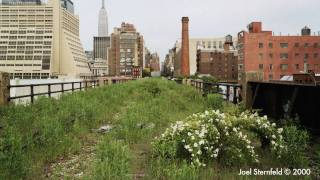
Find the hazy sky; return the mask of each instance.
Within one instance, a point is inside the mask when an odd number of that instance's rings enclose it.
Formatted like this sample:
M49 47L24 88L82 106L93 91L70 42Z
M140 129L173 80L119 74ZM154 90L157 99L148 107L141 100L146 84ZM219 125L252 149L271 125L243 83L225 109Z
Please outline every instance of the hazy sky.
M181 16L189 16L190 20L190 37L221 37L227 34L236 35L239 31L244 30L251 21L262 21L264 30L273 30L277 35L281 32L284 34L295 34L299 33L301 28L307 25L315 32L320 31L320 0L106 0L106 4L109 20L109 32L112 32L114 27L119 27L122 22L127 22L135 24L136 28L144 36L147 47L151 50L159 53L162 61L169 48L173 47L175 41L181 37ZM92 42L93 36L97 35L98 27L98 13L101 6L101 0L74 0L76 8L76 12L80 17L80 22L81 40L86 50L92 50Z

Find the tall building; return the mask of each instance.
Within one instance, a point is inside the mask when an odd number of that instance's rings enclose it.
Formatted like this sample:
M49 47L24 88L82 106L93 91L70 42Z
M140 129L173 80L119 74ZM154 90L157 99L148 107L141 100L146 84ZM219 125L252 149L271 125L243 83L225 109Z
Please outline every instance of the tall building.
M278 80L287 75L291 75L295 73L299 73L302 71L308 72L310 69L316 73L320 73L320 35L311 35L311 30L306 27L302 29L301 35L288 36L277 36L273 35L272 31L266 31L262 30L262 22L252 22L248 27L248 31L243 31L238 34L239 44L239 80L242 80L245 72L259 72L263 74L263 80L267 81L270 80Z
M234 46L231 35L227 35L226 38L224 45L224 49L222 50L212 50L200 49L198 50L197 61L197 73L200 74L206 75L210 75L217 78L221 80L233 81L237 81L238 79L238 55L237 48Z
M111 45L111 41L110 37L106 36L102 37L98 36L99 37L94 37L94 44L93 51L94 59L102 59L107 61L108 57L108 49L109 49Z
M119 76L119 75L124 76L133 76L133 68L137 73L137 68L141 68L139 72L142 72L144 56L144 43L143 36L138 33L135 28L133 24L122 23L121 28L115 28L111 36L111 47L109 50L109 55L108 59L109 63L109 74Z
M87 78L92 75L88 65L88 61L81 44L79 36L79 19L73 12L73 3L69 0L49 0L47 4L34 0L14 0L12 1L4 1L0 6L0 71L9 72L12 78L17 78L30 79L67 77L80 78Z
M190 71L189 54L189 18L187 17L183 17L182 20L182 35L181 58L181 75L184 76L188 76L190 75Z
M158 54L156 53L152 53L151 55L151 59L149 60L149 64L147 64L147 67L151 69L149 70L152 72L159 72L160 70L160 58Z
M102 0L102 8L100 10L99 14L98 35L100 37L108 36L109 32L108 34L108 21L107 12L105 8L105 2L106 1Z

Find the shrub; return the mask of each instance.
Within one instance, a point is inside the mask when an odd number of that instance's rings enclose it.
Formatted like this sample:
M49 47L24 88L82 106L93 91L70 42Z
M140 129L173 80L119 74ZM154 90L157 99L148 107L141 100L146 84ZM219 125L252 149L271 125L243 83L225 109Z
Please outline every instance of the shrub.
M256 153L253 141L257 141L257 137L268 140L270 149L273 154L280 158L282 153L286 150L283 139L282 134L283 129L277 129L275 123L271 124L266 117L259 117L257 113L244 112L237 116L222 113L218 110L216 111L206 111L203 113L195 114L187 118L185 122L179 121L171 125L162 135L154 140L153 145L154 156L159 156L171 159L184 159L188 161L193 165L198 166L205 166L209 161L217 160L227 165L238 165L254 163L259 163L259 158Z
M299 130L297 127L293 126L289 126L284 128L284 132L283 134L286 146L290 149L290 151L286 151L282 157L284 163L285 161L287 165L293 168L306 168L308 165L308 161L307 154L306 156L308 146L309 138L308 132L303 130Z
M216 110L219 109L221 110L223 106L225 100L223 99L222 95L216 94L210 94L207 96L207 100L209 107L210 107Z

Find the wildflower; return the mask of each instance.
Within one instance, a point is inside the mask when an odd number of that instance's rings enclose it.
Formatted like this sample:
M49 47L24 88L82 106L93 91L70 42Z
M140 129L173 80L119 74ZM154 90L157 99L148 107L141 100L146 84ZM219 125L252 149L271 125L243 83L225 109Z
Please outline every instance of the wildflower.
M283 132L283 128L279 128L278 131L279 135L280 134Z
M201 145L203 145L205 143L204 140L202 140L198 143Z
M196 143L194 143L194 147L198 147L198 144Z

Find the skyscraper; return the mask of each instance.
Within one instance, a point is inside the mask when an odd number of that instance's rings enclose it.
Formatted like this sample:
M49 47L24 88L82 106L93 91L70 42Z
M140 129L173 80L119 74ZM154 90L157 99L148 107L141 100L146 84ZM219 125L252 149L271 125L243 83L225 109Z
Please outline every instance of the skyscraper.
M15 3L3 4L0 5L0 13L2 16L0 19L0 71L11 73L11 78L29 79L64 78L68 77L75 78L88 78L92 76L88 65L88 61L81 44L79 36L79 18L73 13L73 4L72 0L49 0L48 3L37 3L41 0L11 0Z
M99 16L98 32L98 36L101 37L109 36L108 35L108 23L107 12L105 8L105 2L106 1L102 0L102 8L100 9Z

